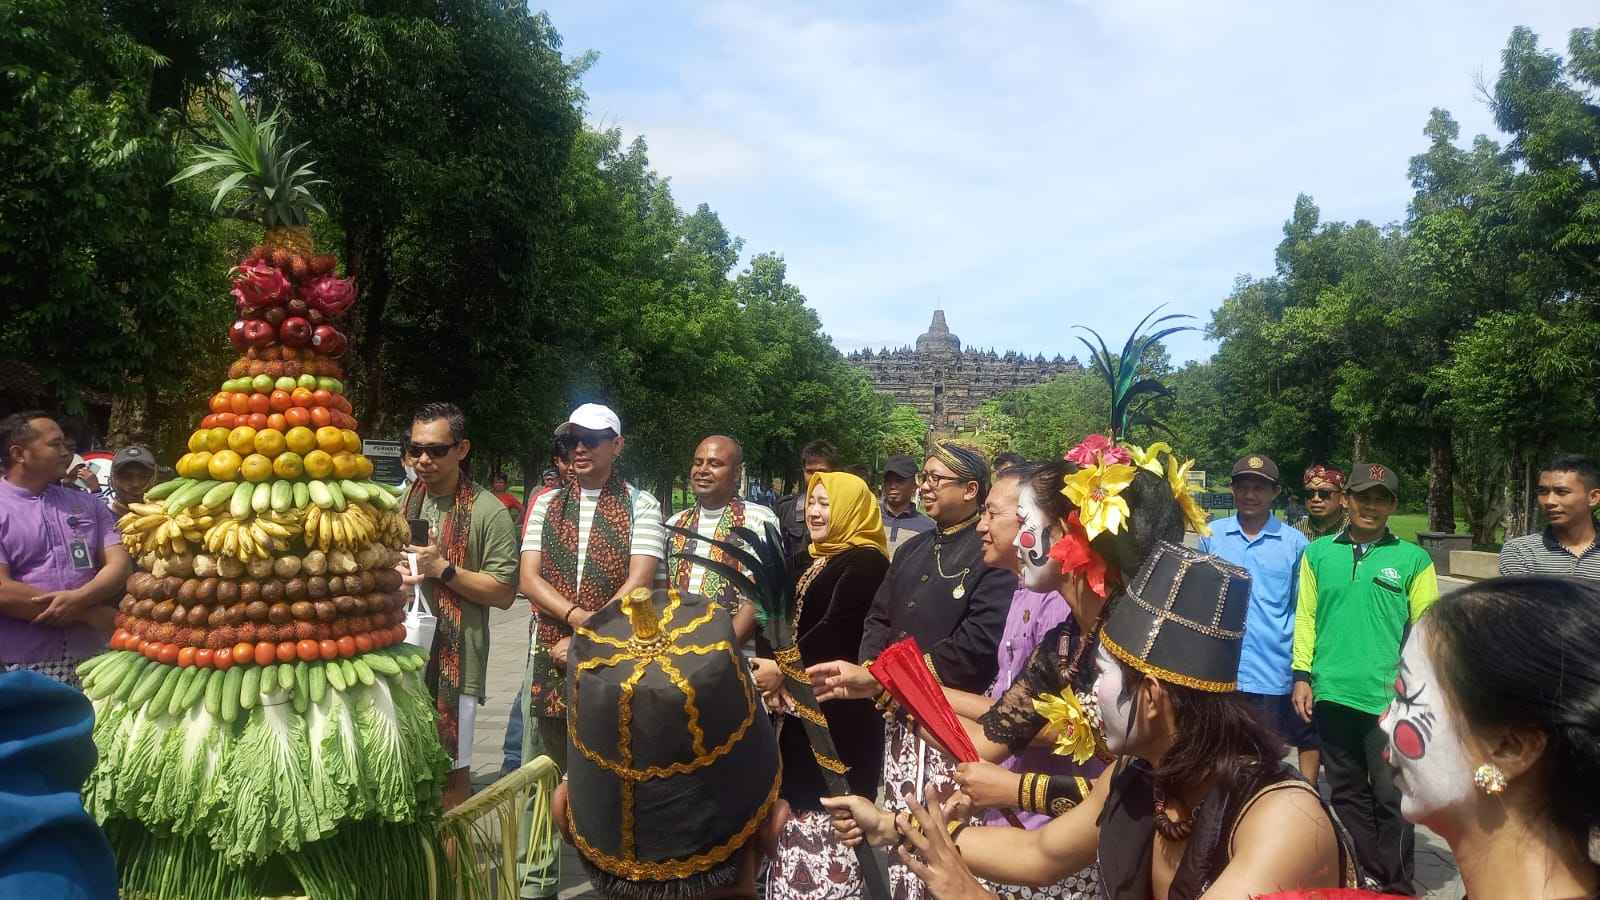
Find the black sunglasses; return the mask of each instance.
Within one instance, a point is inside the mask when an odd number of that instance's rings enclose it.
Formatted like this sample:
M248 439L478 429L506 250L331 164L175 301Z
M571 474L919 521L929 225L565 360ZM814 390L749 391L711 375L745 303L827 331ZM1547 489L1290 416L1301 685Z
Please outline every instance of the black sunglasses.
M609 429L599 431L583 430L577 430L560 435L557 440L557 445L569 452L581 443L586 449L593 450L603 443L613 440L616 436L615 432Z
M459 445L459 441L446 444L408 444L409 454L416 458L426 455L430 458L435 460L439 459Z
M1309 495L1317 499L1330 499L1339 493L1339 491L1322 489L1309 490Z

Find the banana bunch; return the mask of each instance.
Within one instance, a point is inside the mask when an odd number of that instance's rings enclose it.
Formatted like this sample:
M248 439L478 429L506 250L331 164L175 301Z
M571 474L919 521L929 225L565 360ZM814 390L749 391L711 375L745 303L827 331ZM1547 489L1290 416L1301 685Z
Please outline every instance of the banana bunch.
M305 509L304 532L307 548L328 551L339 549L354 551L378 542L378 523L380 515L367 503L349 503L343 511L322 508L313 504Z
M194 507L170 516L161 504L147 503L136 503L129 506L130 511L118 520L116 526L123 535L123 543L130 554L137 555L147 551L153 551L161 555L178 555L188 552L190 543L201 543L204 529L213 525L213 518L204 507Z
M281 514L266 513L245 522L228 516L217 521L204 533L203 542L208 551L217 556L232 556L245 563L252 559L270 559L273 555L290 552L292 539L301 530L294 517ZM287 523L280 519L289 519Z
M410 529L406 518L396 510L390 509L381 514L378 524L378 537L381 542L392 548L398 549L410 544Z

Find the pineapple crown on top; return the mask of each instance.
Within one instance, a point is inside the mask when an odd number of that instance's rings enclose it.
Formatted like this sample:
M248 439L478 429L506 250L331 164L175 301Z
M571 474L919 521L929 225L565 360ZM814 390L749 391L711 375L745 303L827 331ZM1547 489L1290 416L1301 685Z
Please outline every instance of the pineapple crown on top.
M227 212L228 216L258 222L267 228L306 225L309 210L327 212L311 193L310 187L328 182L316 177L310 161L294 167L293 158L306 144L287 147L286 137L280 127L280 109L265 118L256 118L234 92L227 112L207 103L220 143L197 145L191 157L194 162L167 182L173 184L216 169L221 177L211 207L216 212L228 197L237 195Z

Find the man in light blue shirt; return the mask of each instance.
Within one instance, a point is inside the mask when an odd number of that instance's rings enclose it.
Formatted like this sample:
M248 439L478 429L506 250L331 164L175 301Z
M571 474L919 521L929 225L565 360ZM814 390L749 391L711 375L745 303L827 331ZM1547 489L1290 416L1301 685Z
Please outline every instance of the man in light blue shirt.
M1312 727L1292 710L1291 658L1300 558L1308 543L1305 535L1273 516L1270 508L1280 492L1278 467L1269 457L1255 453L1242 458L1233 466L1231 483L1236 515L1211 523L1212 535L1201 540L1199 550L1246 569L1251 574L1251 592L1238 676L1238 690L1256 709L1260 720L1298 750L1301 772L1315 784L1320 763L1320 744Z

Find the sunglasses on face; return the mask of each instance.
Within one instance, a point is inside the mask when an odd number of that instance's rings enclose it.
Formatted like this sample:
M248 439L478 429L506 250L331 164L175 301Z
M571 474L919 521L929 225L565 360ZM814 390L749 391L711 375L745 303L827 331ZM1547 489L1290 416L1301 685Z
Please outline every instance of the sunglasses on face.
M1335 490L1317 489L1309 491L1309 495L1314 498L1323 500L1330 499L1338 495L1340 492Z
M409 449L411 456L419 459L425 455L434 460L438 460L458 446L459 442L454 442L447 444L410 444Z
M558 444L568 452L580 444L592 451L602 444L614 439L616 435L611 430L607 429L602 431L576 431L561 435L558 439Z

